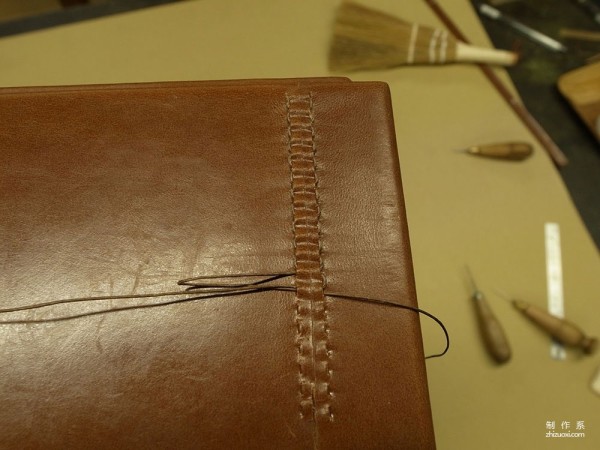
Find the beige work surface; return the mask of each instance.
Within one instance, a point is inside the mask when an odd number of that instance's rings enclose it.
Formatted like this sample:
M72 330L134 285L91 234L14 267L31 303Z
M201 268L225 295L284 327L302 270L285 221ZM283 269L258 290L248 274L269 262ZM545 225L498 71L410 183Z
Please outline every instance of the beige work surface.
M600 361L599 355L584 357L570 350L566 362L549 358L549 340L493 292L499 290L544 307L547 303L544 240L544 223L558 222L561 232L566 315L593 335L600 335L600 258L550 160L537 144L532 158L520 164L477 159L452 151L473 144L506 140L535 141L475 66L456 66L407 68L351 74L353 80L384 80L391 87L420 306L440 317L449 329L452 347L447 357L427 361L429 382L437 443L440 449L600 449L600 398L589 389L589 382ZM325 59L337 0L199 0L179 3L0 40L0 86L77 84L172 80L189 80L321 76L329 75ZM496 367L484 351L477 332L464 267L467 262L507 332L513 348L513 358L506 366ZM424 2L417 0L378 0L367 3L424 25L440 24ZM473 43L486 44L485 33L467 0L449 0L441 2ZM436 353L444 344L440 330L423 318L426 353ZM546 438L547 422L554 422L558 433L567 421L571 432L585 432L585 438ZM584 430L576 430L577 423L583 421Z

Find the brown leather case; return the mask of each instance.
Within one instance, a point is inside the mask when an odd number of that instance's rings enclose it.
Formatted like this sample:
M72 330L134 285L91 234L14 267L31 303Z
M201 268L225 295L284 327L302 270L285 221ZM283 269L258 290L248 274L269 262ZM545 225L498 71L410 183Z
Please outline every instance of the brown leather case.
M0 314L0 448L38 449L91 448L355 449L434 448L434 441L418 315L413 311L328 295L337 293L417 306L389 93L385 83L356 83L343 79L306 79L0 89L0 309L81 297L84 301ZM292 291L235 292L203 299L181 293L177 281L199 276L290 273ZM136 307L183 298L187 300L156 307ZM172 296L142 297L159 292L173 292Z

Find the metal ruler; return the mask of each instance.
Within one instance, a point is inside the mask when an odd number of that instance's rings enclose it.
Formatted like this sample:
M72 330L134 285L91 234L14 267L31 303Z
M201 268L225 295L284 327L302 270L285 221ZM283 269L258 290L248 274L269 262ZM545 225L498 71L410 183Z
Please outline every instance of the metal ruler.
M560 238L560 231L558 223L545 223L545 240L546 262L547 286L548 310L550 314L564 319L564 304L563 281ZM559 343L554 341L551 345L550 354L553 359L562 360L566 359L566 352L563 346Z

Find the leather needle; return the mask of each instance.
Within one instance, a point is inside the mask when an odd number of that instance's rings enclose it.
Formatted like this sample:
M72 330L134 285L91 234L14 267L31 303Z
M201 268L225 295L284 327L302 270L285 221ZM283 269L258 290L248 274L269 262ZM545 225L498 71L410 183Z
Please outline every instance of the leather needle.
M503 23L535 42L553 51L560 52L566 52L568 48L561 43L538 31L533 29L514 19L505 15L497 9L489 5L483 3L479 5L479 10L481 14L489 18Z

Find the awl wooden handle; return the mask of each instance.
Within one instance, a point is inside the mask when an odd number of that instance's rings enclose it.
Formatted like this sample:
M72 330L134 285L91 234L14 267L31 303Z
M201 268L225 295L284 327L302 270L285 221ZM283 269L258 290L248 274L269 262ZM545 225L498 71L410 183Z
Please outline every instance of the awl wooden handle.
M524 160L532 154L533 150L532 146L529 144L521 142L507 142L505 143L489 144L485 145L473 146L466 149L466 152L473 155L485 157L518 161Z
M597 338L589 337L578 327L570 322L550 314L544 310L521 300L513 300L512 302L516 309L517 309L530 320L544 330L558 341L566 345L581 348L585 354L589 354L593 353L597 346Z
M482 294L478 292L474 295L473 300L481 334L486 348L488 352L497 363L506 363L511 357L511 350L508 340L500 323L490 308Z

